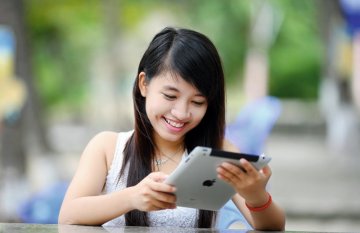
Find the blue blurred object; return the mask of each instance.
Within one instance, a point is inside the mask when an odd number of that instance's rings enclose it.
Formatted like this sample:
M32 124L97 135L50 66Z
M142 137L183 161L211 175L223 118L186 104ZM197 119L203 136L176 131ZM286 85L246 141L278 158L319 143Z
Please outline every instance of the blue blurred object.
M233 143L242 153L259 154L263 153L265 142L281 112L281 103L277 98L268 96L251 103L245 106L240 112L235 121L227 126L226 131L226 139ZM219 210L217 228L222 229L226 229L236 222L241 222L247 229L251 229L251 227L232 201L231 199Z
M249 224L245 218L237 208L231 199L219 210L218 215L218 217L217 228L223 230L223 229L227 229L233 224L237 222L239 222L247 229L252 229L252 228Z
M255 154L259 154L263 153L265 142L281 112L281 103L277 98L273 97L267 96L253 102L245 106L240 112L238 116L233 123L229 124L226 129L226 138L236 146L241 152L246 153Z
M25 223L51 224L57 224L58 220L59 211L66 191L69 184L68 182L59 182L35 194L31 197L24 203L20 206L19 213L20 219Z
M15 49L15 39L13 33L10 29L10 28L3 26L0 25L0 48L1 52L6 53L13 53L13 52Z
M338 3L340 3L340 6L343 12L344 17L347 24L348 30L351 36L353 36L356 32L360 30L360 1L358 0L342 0Z

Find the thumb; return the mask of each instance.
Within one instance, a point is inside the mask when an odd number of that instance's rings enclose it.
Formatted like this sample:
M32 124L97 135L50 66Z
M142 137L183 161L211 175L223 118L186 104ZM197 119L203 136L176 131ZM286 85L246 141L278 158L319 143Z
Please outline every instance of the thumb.
M159 182L163 182L168 176L168 175L162 172L153 172L155 173L151 173L149 177L150 178L154 181Z
M271 168L267 165L261 169L261 171L266 177L270 177L272 173Z

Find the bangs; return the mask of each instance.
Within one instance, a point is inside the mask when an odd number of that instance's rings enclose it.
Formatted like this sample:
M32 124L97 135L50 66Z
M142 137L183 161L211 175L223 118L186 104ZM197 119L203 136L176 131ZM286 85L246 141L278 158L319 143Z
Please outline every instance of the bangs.
M211 102L211 101L216 95L217 89L222 87L217 83L219 82L217 74L218 73L213 71L216 70L216 64L209 65L209 61L213 60L207 49L205 48L199 48L198 43L196 48L192 48L192 43L185 41L180 38L178 42L172 47L167 56L164 63L164 67L162 67L162 72L166 71L172 74L175 78L179 77L179 76L192 85L201 92L201 94L205 96L207 100Z

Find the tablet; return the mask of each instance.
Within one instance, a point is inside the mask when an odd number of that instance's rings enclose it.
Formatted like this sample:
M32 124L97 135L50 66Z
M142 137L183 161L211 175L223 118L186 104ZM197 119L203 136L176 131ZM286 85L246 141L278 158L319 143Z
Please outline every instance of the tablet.
M258 170L265 166L271 159L270 157L263 155L255 155L230 152L204 147L197 146L190 153L167 178L164 182L168 184L174 185L177 189L176 193L178 206L188 207L200 209L217 211L235 194L235 190L228 184L220 179L218 179L216 169L222 162L226 161L240 165L239 160L243 158L247 159Z

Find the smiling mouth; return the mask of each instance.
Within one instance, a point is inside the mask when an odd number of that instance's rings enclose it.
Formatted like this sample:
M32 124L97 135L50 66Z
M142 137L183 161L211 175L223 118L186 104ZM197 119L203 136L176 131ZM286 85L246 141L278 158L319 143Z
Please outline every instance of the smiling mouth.
M164 118L167 123L173 127L177 128L181 128L186 124L184 123L175 122L166 118Z

